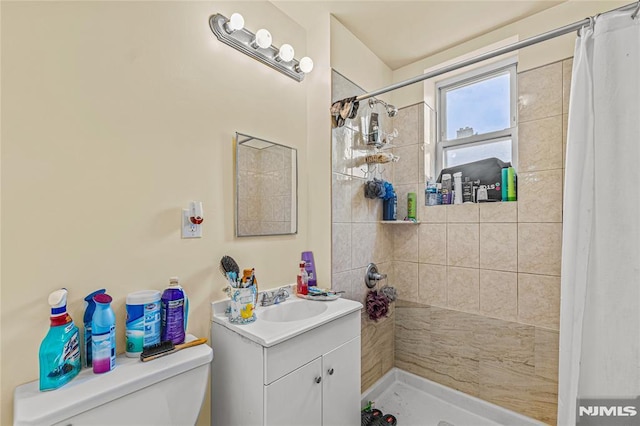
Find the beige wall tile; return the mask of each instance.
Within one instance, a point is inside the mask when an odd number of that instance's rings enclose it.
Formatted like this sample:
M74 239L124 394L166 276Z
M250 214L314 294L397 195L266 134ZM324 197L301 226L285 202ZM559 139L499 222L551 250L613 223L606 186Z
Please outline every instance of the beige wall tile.
M535 371L536 375L558 383L559 344L559 332L537 327L535 329Z
M562 222L562 201L563 184L562 169L550 170L518 174L518 214L519 222Z
M535 332L535 327L510 321L486 317L478 315L474 321L474 328L473 343L479 350L479 361L509 361L533 366L534 358Z
M393 268L393 281L389 281L389 285L394 286L398 293L398 298L401 299L411 301L417 301L418 297L418 263L395 261Z
M352 268L351 256L352 248L352 232L350 223L334 223L332 226L332 273L344 272Z
M400 355L405 354L412 354L416 357L430 353L430 308L425 306L421 307L401 307L397 306L395 312L395 344L396 354Z
M518 322L559 330L560 292L560 277L526 274L518 273Z
M422 263L445 265L447 264L447 240L446 235L447 225L443 223L441 224L426 224L424 223L419 225L419 245L418 249L419 255L419 262Z
M331 288L335 291L344 291L343 297L350 300L355 300L359 301L353 291L353 270L348 270L348 271L336 273L332 274L331 281Z
M380 223L376 223L376 231L373 255L373 262L380 264L384 262L391 262L393 259L393 230L390 225L385 225Z
M351 189L352 185L351 182L352 178L348 175L333 173L332 175L333 179L332 184L332 222L351 222L351 204L352 206Z
M524 172L562 168L562 115L557 115L552 117L526 122L520 123L518 127L518 171L520 175Z
M571 82L573 62L573 58L570 58L563 61L562 62L563 71L562 69L563 77L562 79L563 83L563 112L564 114L568 113L569 109L569 102L570 96Z
M361 390L363 391L367 389L377 381L382 376L381 351L378 350L377 337L379 337L379 330L376 323L368 319L365 312L363 313L361 323Z
M411 106L399 109L397 114L392 121L393 125L398 131L398 135L392 142L393 145L398 146L403 146L417 144L420 142L420 136L421 132L420 123L421 123L420 114L423 107L419 104L417 105Z
M381 353L381 376L387 373L390 369L394 367L395 361L394 359L395 355L395 338L394 334L395 330L394 328L395 322L395 310L392 310L388 318L379 321L380 334L377 340L378 344L378 349Z
M452 309L475 313L479 310L479 269L447 267L447 304Z
M479 224L447 224L447 264L451 266L457 266L475 268L479 268Z
M418 233L419 229L418 225L385 225L388 227L395 226L392 232L393 236L393 259L399 261L414 262L418 262Z
M480 313L491 317L503 319L509 321L517 321L518 293L517 272L505 272L485 270L480 269Z
M352 265L350 269L365 267L371 262L375 262L374 255L376 239L377 235L376 234L377 224L373 223L354 223L350 225L352 233L351 242L351 255Z
M519 123L562 114L562 62L557 62L552 64L524 72L518 75L518 99Z
M365 180L358 178L353 178L351 182L351 190L350 194L351 198L351 222L367 222L369 215L369 199L365 198L364 193L364 188Z
M482 223L480 226L480 268L487 269L517 272L517 223Z
M425 304L443 307L447 307L447 266L441 265L419 264L419 272L418 301Z
M518 223L518 272L551 275L560 276L561 264L562 223Z
M393 183L398 185L418 183L420 181L419 160L419 153L420 155L419 145L416 144L412 145L397 147L393 149L393 153L400 158L398 162L384 165L382 166L388 168L393 167Z
M487 361L481 360L479 368L479 397L501 406L521 413L550 424L555 424L555 413L557 409L557 385L551 381L535 376L534 367L525 363L506 361Z
M479 204L479 214L480 222L491 222L496 223L517 222L517 202L497 202L495 203L483 203Z
M563 114L563 168L566 167L566 158L567 140L568 120L568 114Z
M436 206L431 206L419 205L419 217L421 222L432 223L447 223L447 206L442 205Z
M471 203L473 204L451 205L446 206L447 210L447 219L448 223L479 223L479 204Z

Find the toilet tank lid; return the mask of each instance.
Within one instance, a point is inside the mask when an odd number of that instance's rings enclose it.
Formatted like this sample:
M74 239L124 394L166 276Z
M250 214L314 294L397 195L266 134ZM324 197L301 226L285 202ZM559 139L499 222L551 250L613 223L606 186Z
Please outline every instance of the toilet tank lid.
M143 363L137 358L128 358L123 355L118 355L115 370L102 374L94 374L91 368L85 368L71 382L56 390L44 392L39 391L39 382L35 381L15 387L14 396L14 425L30 425L53 424L84 412L161 381L211 362L214 353L208 345L204 344L176 352L176 353ZM195 336L187 335L186 341L194 340Z

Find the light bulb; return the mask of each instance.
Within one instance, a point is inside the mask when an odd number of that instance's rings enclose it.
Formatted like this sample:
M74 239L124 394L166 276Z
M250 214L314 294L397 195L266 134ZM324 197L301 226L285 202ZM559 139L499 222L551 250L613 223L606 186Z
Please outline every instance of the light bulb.
M313 62L311 58L307 57L303 57L299 62L299 65L295 68L298 72L302 71L306 74L311 72L313 68Z
M235 31L240 30L244 28L244 19L242 15L238 13L233 13L229 19L225 24L225 30L230 34L234 32Z
M287 44L283 44L280 48L278 53L275 58L277 62L278 61L290 62L294 57L294 49L291 45Z
M259 29L256 33L253 41L250 45L255 48L260 47L265 49L271 46L272 41L272 37L269 31L265 29Z

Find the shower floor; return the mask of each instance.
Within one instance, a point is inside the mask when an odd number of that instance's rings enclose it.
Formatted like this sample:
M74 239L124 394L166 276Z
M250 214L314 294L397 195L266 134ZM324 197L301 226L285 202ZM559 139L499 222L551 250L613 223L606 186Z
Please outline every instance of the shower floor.
M363 394L361 400L361 405L365 406L368 401L374 401L376 408L387 414L392 414L398 419L398 426L483 426L506 425L522 426L545 425L536 420L449 388L399 369L394 368Z

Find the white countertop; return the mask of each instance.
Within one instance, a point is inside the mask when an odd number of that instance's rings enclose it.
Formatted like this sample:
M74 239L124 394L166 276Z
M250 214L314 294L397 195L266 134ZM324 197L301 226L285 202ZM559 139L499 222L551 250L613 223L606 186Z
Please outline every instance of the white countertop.
M317 301L302 299L292 295L285 301L278 304L265 307L258 306L254 312L257 318L255 322L246 325L234 324L229 321L226 315L225 310L228 304L228 299L212 303L212 322L223 326L265 347L270 347L322 325L351 313L360 311L363 306L358 302L341 298L331 301ZM324 312L310 318L296 321L282 322L273 322L260 319L261 314L267 310L276 309L290 303L326 304L327 308Z

